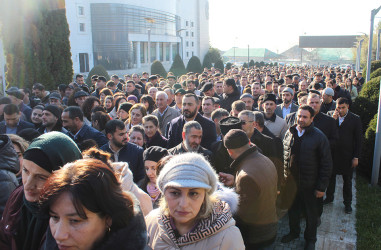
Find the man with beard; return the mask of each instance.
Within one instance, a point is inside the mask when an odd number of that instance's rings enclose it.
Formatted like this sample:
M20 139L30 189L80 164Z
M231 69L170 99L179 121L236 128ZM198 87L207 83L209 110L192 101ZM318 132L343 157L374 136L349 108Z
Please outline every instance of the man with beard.
M216 132L216 128L214 122L202 116L198 111L199 100L197 96L193 94L187 94L183 96L182 105L182 115L178 117L173 119L169 124L168 135L168 149L177 146L182 140L182 133L184 125L187 122L195 120L195 121L199 122L204 132L202 136L201 146L210 149L212 143L216 141L217 136Z
M123 122L119 120L111 120L106 123L105 130L106 135L109 142L101 147L100 149L104 151L109 152L112 156L112 160L115 162L128 162L129 167L133 174L133 179L135 183L144 178L145 174L143 159L143 148L129 142L128 143L128 138L126 128Z
M258 100L261 94L261 84L258 82L254 82L252 85L252 94L254 102L253 104L253 108L258 108Z
M275 112L276 115L284 119L285 119L288 114L295 112L298 110L298 106L295 104L294 104L292 100L293 100L294 92L291 88L288 87L284 89L282 93L282 104L277 105Z
M231 106L233 102L239 100L240 96L240 93L234 80L235 79L230 78L229 79L225 79L223 85L223 89L224 95L223 93L222 99L220 104L221 108L223 108L230 112L232 108L232 106Z
M202 140L203 131L201 125L196 121L190 121L184 125L182 135L183 142L182 142L178 145L175 147L168 150L172 155L182 154L183 153L190 152L194 152L198 153L202 155L203 155L210 163L211 159L212 152L205 148L204 148L200 145Z
M62 115L62 109L57 106L53 105L48 105L44 108L42 118L42 127L39 128L38 131L41 134L47 133L52 131L56 131L66 133L67 131L62 126L61 113Z
M323 197L328 184L332 169L332 159L328 139L323 133L313 125L314 114L315 112L313 108L307 105L299 106L297 117L297 124L293 125L287 132L283 141L284 145L285 188L281 192L283 202L288 200L283 206L291 205L288 212L290 233L281 238L282 243L287 243L299 237L300 231L300 214L305 209L306 221L306 226L304 234L305 242L305 249L315 249L316 236L319 212L319 201Z
M335 94L333 89L328 87L324 89L322 95L323 99L323 103L322 103L320 111L323 113L327 114L330 111L335 110L336 106L336 102L333 100L334 94Z

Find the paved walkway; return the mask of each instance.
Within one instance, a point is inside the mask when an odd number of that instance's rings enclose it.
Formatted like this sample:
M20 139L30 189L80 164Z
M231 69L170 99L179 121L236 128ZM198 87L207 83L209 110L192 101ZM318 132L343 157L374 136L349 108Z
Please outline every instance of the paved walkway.
M349 250L356 249L356 239L357 239L355 226L356 218L355 216L356 212L356 197L355 180L353 180L353 197L352 206L353 210L352 214L345 214L342 195L342 188L343 182L341 176L337 176L336 190L335 195L335 201L332 203L324 206L324 211L322 217L322 222L318 229L317 236L316 249L320 249ZM283 235L288 234L289 230L288 223L287 213L279 222L278 234L275 243L268 249L285 250L304 249L304 241L303 234L305 226L305 221L303 218L301 225L301 231L300 238L293 241L287 244L281 243L280 241Z

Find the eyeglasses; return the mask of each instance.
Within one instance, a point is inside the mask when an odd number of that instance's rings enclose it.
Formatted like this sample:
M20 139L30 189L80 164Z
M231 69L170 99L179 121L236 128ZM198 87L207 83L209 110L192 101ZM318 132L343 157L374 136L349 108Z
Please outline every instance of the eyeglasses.
M242 125L246 125L246 123L250 123L255 121L242 121Z

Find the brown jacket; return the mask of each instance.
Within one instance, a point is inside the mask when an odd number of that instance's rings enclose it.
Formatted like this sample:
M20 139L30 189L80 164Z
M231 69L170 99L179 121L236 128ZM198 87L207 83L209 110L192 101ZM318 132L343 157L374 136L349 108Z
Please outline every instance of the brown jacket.
M240 197L240 202L236 218L237 225L240 229L245 242L252 244L259 243L265 241L270 240L276 236L277 230L276 197L277 199L277 172L275 167L270 159L258 152L257 146L253 146L242 154L231 164L231 168L237 170L235 183L236 191Z

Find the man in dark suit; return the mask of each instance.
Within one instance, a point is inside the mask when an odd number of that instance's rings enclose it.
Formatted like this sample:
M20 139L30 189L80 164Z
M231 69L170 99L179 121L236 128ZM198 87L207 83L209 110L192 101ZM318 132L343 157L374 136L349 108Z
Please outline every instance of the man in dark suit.
M203 133L202 137L201 146L210 150L212 143L216 141L217 137L216 128L214 122L204 117L198 113L198 108L199 100L195 94L185 94L182 100L182 115L178 117L173 119L169 124L168 135L168 144L167 148L172 148L176 146L182 142L182 137L183 127L186 122L191 121L196 121L200 124L203 129Z
M334 160L333 158L334 166L333 171L327 191L327 196L323 203L328 204L334 200L334 196L336 180L336 175L342 175L344 183L343 188L343 195L345 208L345 212L349 214L353 211L351 206L352 198L352 184L353 170L357 167L361 148L362 134L362 126L360 117L349 111L349 100L345 98L339 98L336 102L336 110L328 112L336 121L336 123L339 129L339 138L335 146L334 153Z
M294 92L291 88L287 87L282 92L282 99L283 103L278 105L277 106L275 112L276 115L284 119L285 119L288 114L295 112L298 110L298 105L294 104L292 100L293 100Z
M3 113L4 111L4 119L5 120L0 123L0 134L16 134L20 131L27 128L31 128L35 129L34 124L24 121L20 120L21 113L18 107L14 104L7 104L4 108Z
M112 160L116 162L128 162L129 167L133 174L133 179L135 183L144 178L145 174L143 159L143 148L129 142L127 135L126 128L123 122L119 120L111 120L106 123L105 130L109 142L102 146L100 149L104 151L109 152L112 156Z
M100 147L109 142L108 141L104 134L100 132L94 128L84 124L83 117L84 116L82 110L77 106L70 106L63 111L62 116L62 122L64 127L68 130L67 135L73 139L78 145L82 144L85 140L92 139L97 143L98 147Z

